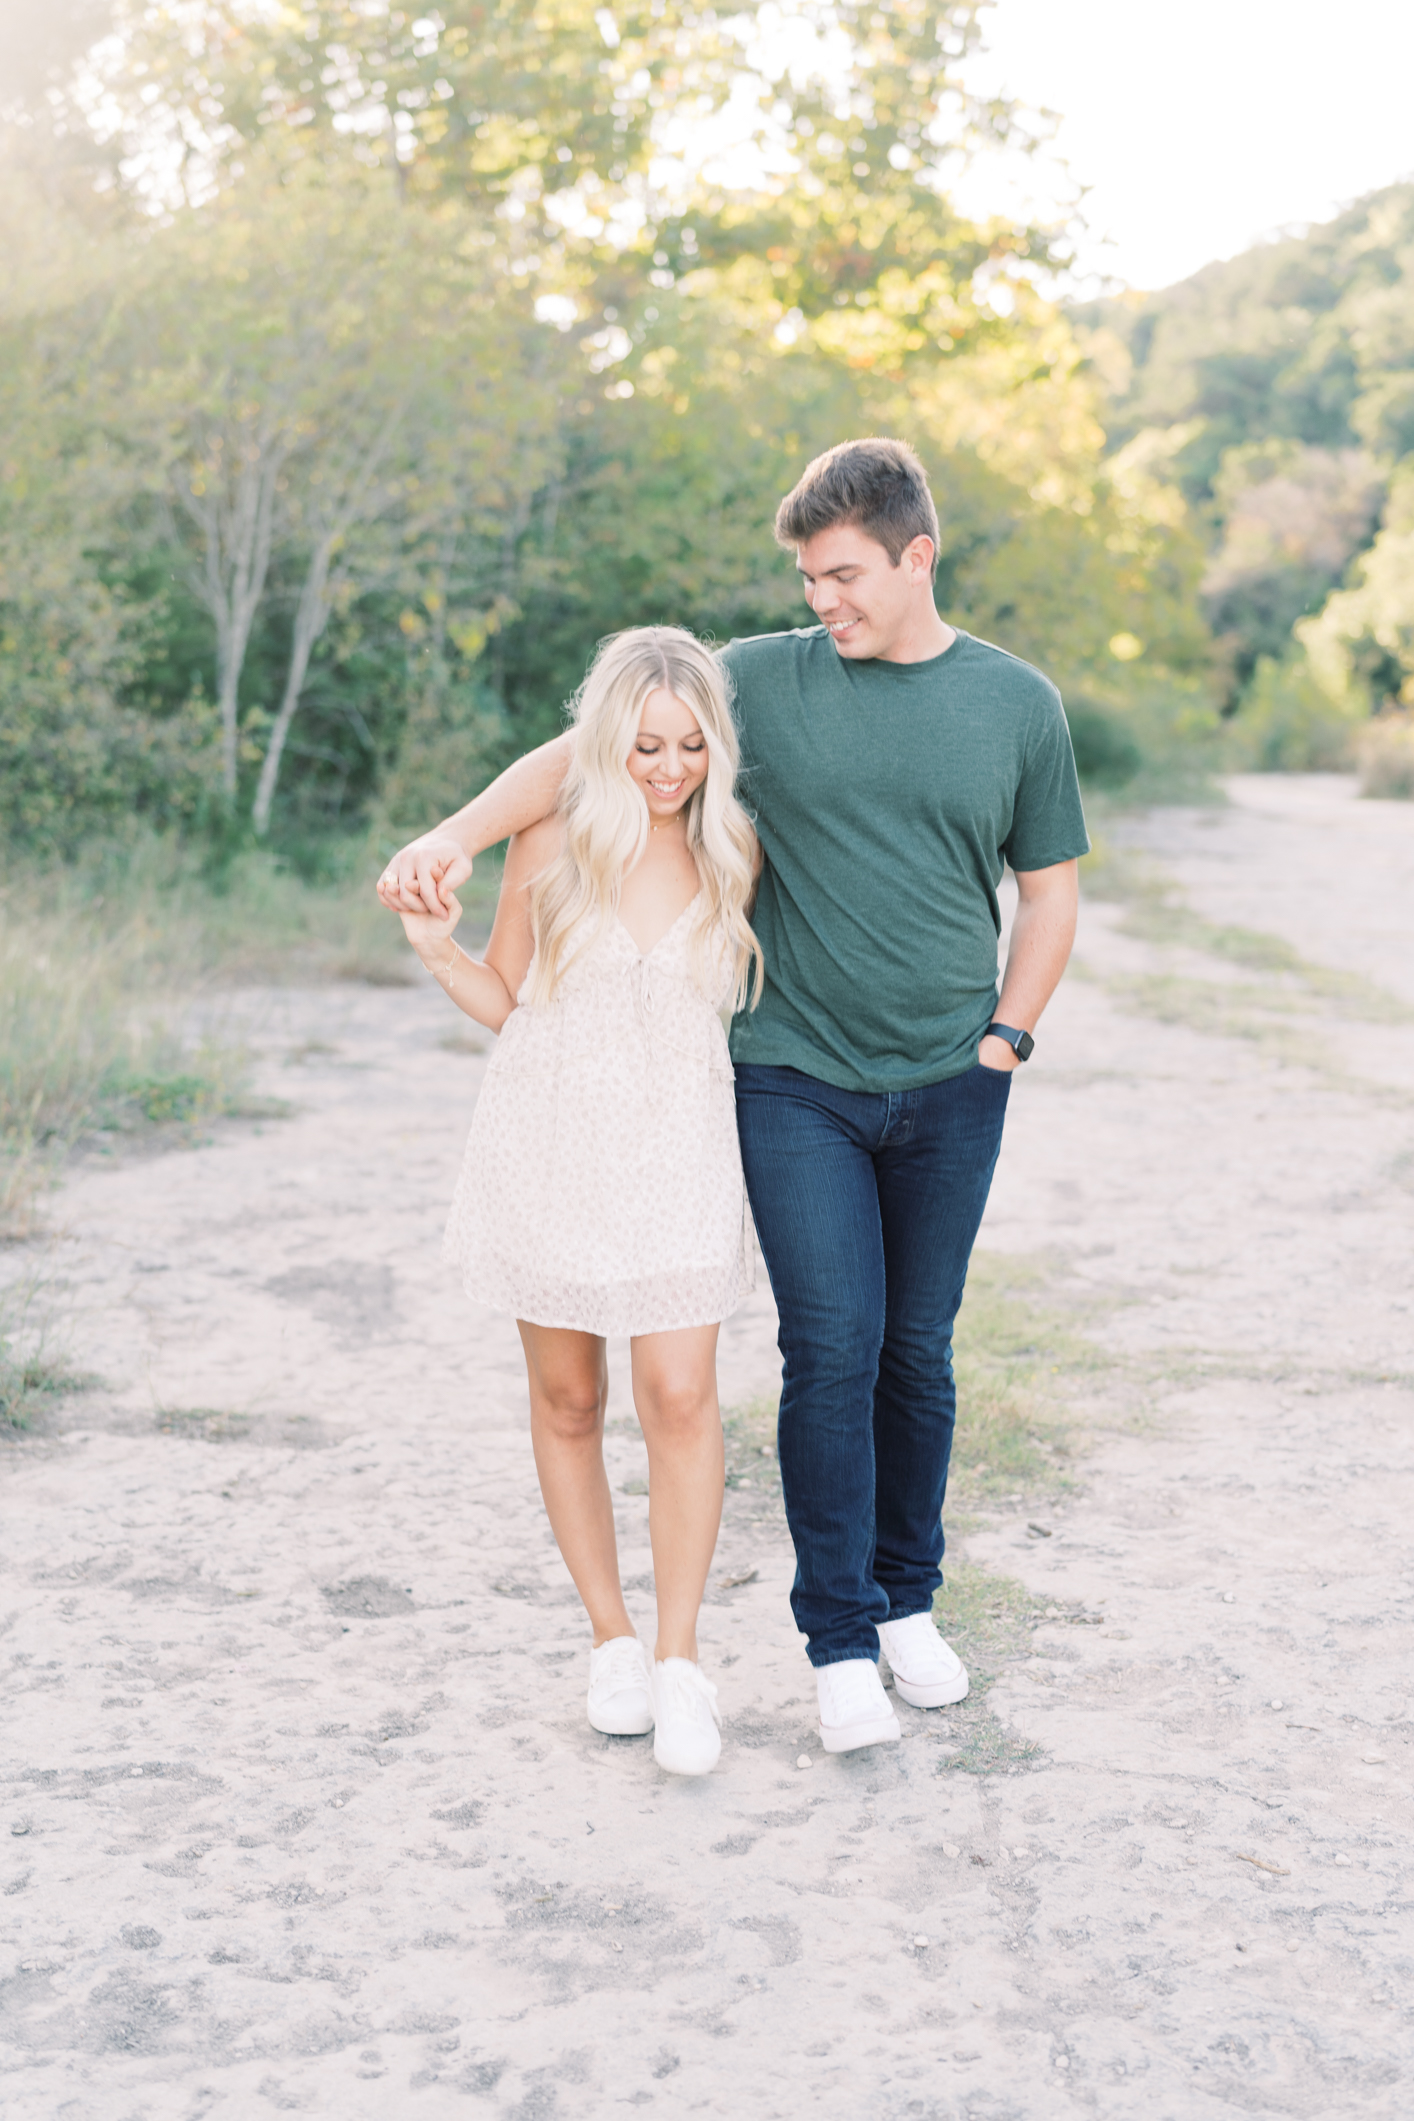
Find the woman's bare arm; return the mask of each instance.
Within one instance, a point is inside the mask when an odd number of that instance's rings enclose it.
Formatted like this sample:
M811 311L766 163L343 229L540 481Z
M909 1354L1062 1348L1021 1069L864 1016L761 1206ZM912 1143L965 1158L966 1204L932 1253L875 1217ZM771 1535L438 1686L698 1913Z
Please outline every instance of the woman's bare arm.
M450 919L454 890L471 875L475 855L548 817L555 809L570 757L571 733L567 732L519 759L462 809L407 845L392 858L377 884L378 897L389 910L408 916Z
M531 917L531 889L538 876L563 849L564 835L561 819L553 813L511 836L494 923L485 955L485 963L496 970L513 998L519 992L534 953L534 935Z
M516 1006L516 998L534 951L529 894L535 878L563 843L559 818L552 816L511 837L492 932L483 961L474 960L454 942L453 933L463 909L454 897L449 915L403 914L403 926L419 957L462 1011L497 1033Z

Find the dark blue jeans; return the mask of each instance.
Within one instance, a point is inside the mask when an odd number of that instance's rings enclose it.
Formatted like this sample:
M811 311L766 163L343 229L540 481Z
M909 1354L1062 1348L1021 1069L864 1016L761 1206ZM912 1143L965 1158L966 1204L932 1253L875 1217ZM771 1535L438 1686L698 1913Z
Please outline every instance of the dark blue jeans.
M942 1513L955 1419L952 1330L1001 1142L1011 1076L976 1065L961 1076L908 1092L864 1094L841 1090L788 1067L742 1065L736 1069L736 1098L743 1163L756 1227L779 1314L783 1378L779 1423L779 1455L787 1516L798 1559L791 1605L814 1666L878 1654L877 1623L929 1610L942 1578Z

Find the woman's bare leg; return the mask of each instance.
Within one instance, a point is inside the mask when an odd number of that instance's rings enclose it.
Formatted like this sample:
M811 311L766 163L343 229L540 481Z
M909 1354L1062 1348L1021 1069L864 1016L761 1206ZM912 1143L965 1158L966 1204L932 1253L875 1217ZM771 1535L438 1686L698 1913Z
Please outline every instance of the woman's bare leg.
M608 1380L604 1339L589 1333L541 1327L518 1320L529 1378L533 1450L542 1494L555 1538L592 1623L594 1644L636 1632L624 1604L620 1580L612 1503L601 1451Z
M719 1327L714 1325L635 1337L631 1343L633 1392L649 1455L650 1526L658 1609L657 1658L697 1658L696 1621L719 1530L724 1482L724 1450L716 1383L715 1358Z

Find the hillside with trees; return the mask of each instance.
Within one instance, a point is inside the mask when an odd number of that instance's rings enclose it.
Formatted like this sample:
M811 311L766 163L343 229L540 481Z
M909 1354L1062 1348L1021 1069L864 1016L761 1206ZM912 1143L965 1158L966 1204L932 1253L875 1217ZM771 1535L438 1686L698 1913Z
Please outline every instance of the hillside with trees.
M1115 463L1173 483L1207 549L1199 600L1215 644L1215 672L1227 710L1264 726L1275 745L1299 753L1305 729L1317 745L1340 740L1339 726L1319 734L1322 712L1335 723L1414 705L1414 185L1403 183L1361 200L1331 223L1255 248L1160 294L1093 305L1077 317L1110 381L1106 421Z
M5 454L0 520L0 796L10 828L38 841L130 816L293 843L374 816L410 824L555 727L596 639L621 624L673 618L717 637L802 619L794 573L769 538L775 502L812 452L851 432L905 431L929 459L943 512L942 599L965 622L1047 665L1098 712L1143 691L1203 712L1208 644L1195 599L1199 544L1150 486L1108 477L1098 381L1071 323L1040 286L1063 251L1063 233L955 215L938 171L944 152L1012 130L1012 114L961 93L956 68L976 36L975 6L838 7L803 24L789 67L752 48L751 28L676 9L555 8L504 0L489 14L464 0L424 19L325 5L271 18L214 5L131 8L89 58L10 111L4 137L0 376ZM740 137L732 183L690 146L724 112Z
M318 0L294 14L183 0L17 7L30 38L9 68L0 147L0 811L8 834L45 848L141 820L227 845L254 838L301 858L330 833L401 830L476 788L514 752L555 729L597 638L621 625L670 618L714 637L801 621L794 571L769 538L775 503L811 453L852 432L904 432L930 464L943 520L940 602L959 621L1049 668L1066 691L1086 772L1121 781L1148 750L1212 761L1221 710L1284 764L1346 746L1352 717L1409 695L1414 190L1396 187L1307 236L1264 246L1160 295L1069 310L1053 298L1067 231L960 217L947 199L949 158L1021 134L1014 112L967 96L959 69L979 34L974 0L803 10L789 42L683 6L452 0L426 17Z

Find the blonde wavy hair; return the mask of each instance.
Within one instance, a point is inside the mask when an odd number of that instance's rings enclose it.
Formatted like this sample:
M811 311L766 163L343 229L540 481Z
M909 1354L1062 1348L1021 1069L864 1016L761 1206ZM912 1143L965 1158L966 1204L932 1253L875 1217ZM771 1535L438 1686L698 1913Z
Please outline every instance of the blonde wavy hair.
M707 745L708 773L687 804L687 841L701 880L702 902L691 937L699 980L704 970L703 947L711 929L721 930L733 955L733 1007L755 1006L765 974L761 950L747 918L754 887L752 826L733 792L740 754L725 674L713 655L688 631L670 625L629 629L603 641L573 703L573 749L559 804L565 835L564 851L536 878L530 896L536 955L531 1002L549 1002L574 950L566 947L582 922L585 942L617 914L623 877L643 853L649 833L648 803L627 769L645 701L661 687L692 710Z

